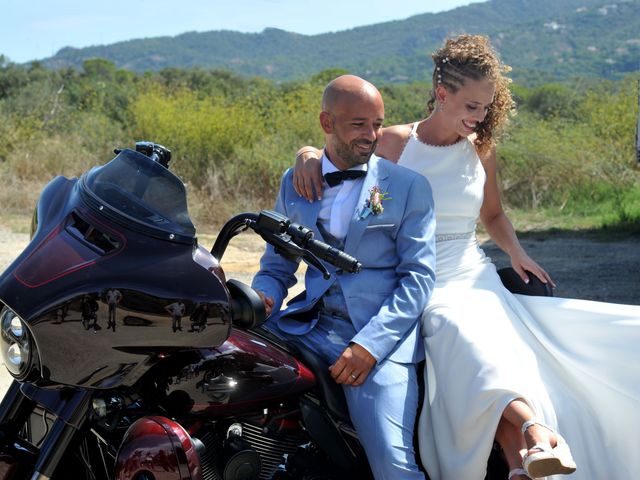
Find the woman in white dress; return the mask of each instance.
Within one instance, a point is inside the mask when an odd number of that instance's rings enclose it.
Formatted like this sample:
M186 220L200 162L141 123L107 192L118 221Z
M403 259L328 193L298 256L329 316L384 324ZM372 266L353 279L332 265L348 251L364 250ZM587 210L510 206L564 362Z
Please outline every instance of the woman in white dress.
M640 430L640 374L638 368L640 336L640 307L546 297L526 297L510 294L502 285L494 266L478 245L474 230L479 218L492 238L510 256L513 269L528 283L530 272L543 282L553 284L549 275L525 253L501 205L496 175L496 137L514 106L504 73L510 69L500 62L486 36L460 35L432 55L435 64L429 117L419 122L385 128L375 153L425 175L431 183L435 200L437 243L436 288L422 319L426 356L426 397L419 424L420 455L431 480L483 480L494 439L500 444L510 470L508 479L519 480L571 473L578 469L573 477L588 480L633 478L640 469L635 438ZM318 158L322 152L311 147L299 149L294 183L298 192L312 201L314 191L322 192Z

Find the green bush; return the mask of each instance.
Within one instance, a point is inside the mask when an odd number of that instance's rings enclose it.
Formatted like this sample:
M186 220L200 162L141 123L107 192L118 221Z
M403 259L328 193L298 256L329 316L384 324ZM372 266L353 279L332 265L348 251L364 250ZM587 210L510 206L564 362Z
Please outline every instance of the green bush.
M334 69L320 72L308 80L280 84L260 78L245 78L220 70L170 69L141 75L118 69L110 62L99 59L86 61L81 70L48 71L36 62L24 68L0 59L0 175L11 180L0 195L3 207L14 213L30 208L39 189L54 175L76 176L91 166L109 161L114 147L132 147L136 140L149 140L164 144L173 151L172 169L184 179L190 191L190 210L201 221L219 223L236 211L272 207L283 171L294 163L294 152L303 144L322 145L323 135L318 123L322 91L327 81L344 71ZM532 89L513 84L513 92L520 107L505 140L498 146L499 172L505 202L509 208L535 210L565 215L598 215L603 223L640 221L640 177L635 159L634 136L637 119L637 82L640 77L636 74L619 81L581 82L543 85ZM425 117L430 85L423 83L380 86L386 105L386 125L406 123Z

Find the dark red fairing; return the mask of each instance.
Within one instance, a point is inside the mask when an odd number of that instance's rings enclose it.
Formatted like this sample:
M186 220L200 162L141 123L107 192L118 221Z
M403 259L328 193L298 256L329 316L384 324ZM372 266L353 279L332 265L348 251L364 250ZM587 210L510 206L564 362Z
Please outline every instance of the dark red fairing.
M134 480L139 474L149 472L157 480L202 480L202 470L199 458L194 445L188 433L177 423L164 417L156 416L140 418L128 429L117 455L115 470L115 480Z

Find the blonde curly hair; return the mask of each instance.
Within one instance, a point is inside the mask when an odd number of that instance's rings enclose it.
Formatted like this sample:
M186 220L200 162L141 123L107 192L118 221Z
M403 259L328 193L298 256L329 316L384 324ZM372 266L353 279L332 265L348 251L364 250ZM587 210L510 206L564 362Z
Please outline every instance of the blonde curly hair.
M436 100L435 90L438 85L442 85L450 91L454 93L465 84L466 79L478 80L488 78L495 84L495 91L494 98L483 121L479 124L476 130L477 135L474 142L480 155L484 155L494 146L507 123L510 115L515 112L515 105L509 87L512 80L504 75L512 68L502 63L487 37L479 35L472 35L464 34L447 40L444 46L433 53L432 58L435 65L432 78L433 86L428 103L428 110L430 114L434 109Z

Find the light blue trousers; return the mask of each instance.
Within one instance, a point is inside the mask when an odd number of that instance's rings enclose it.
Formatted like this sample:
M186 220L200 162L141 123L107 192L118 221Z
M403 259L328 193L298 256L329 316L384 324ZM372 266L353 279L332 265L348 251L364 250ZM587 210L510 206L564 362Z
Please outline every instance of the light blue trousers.
M363 385L355 387L343 385L351 419L367 455L371 468L376 480L425 479L424 475L417 467L413 443L413 435L418 406L418 389L416 368L414 364L403 364L387 360L376 365ZM312 331L303 336L292 335L280 330L274 322L268 322L265 326L287 340L301 345L315 352L327 363L327 367L334 363L356 333L351 322L340 317L320 314L320 319Z

